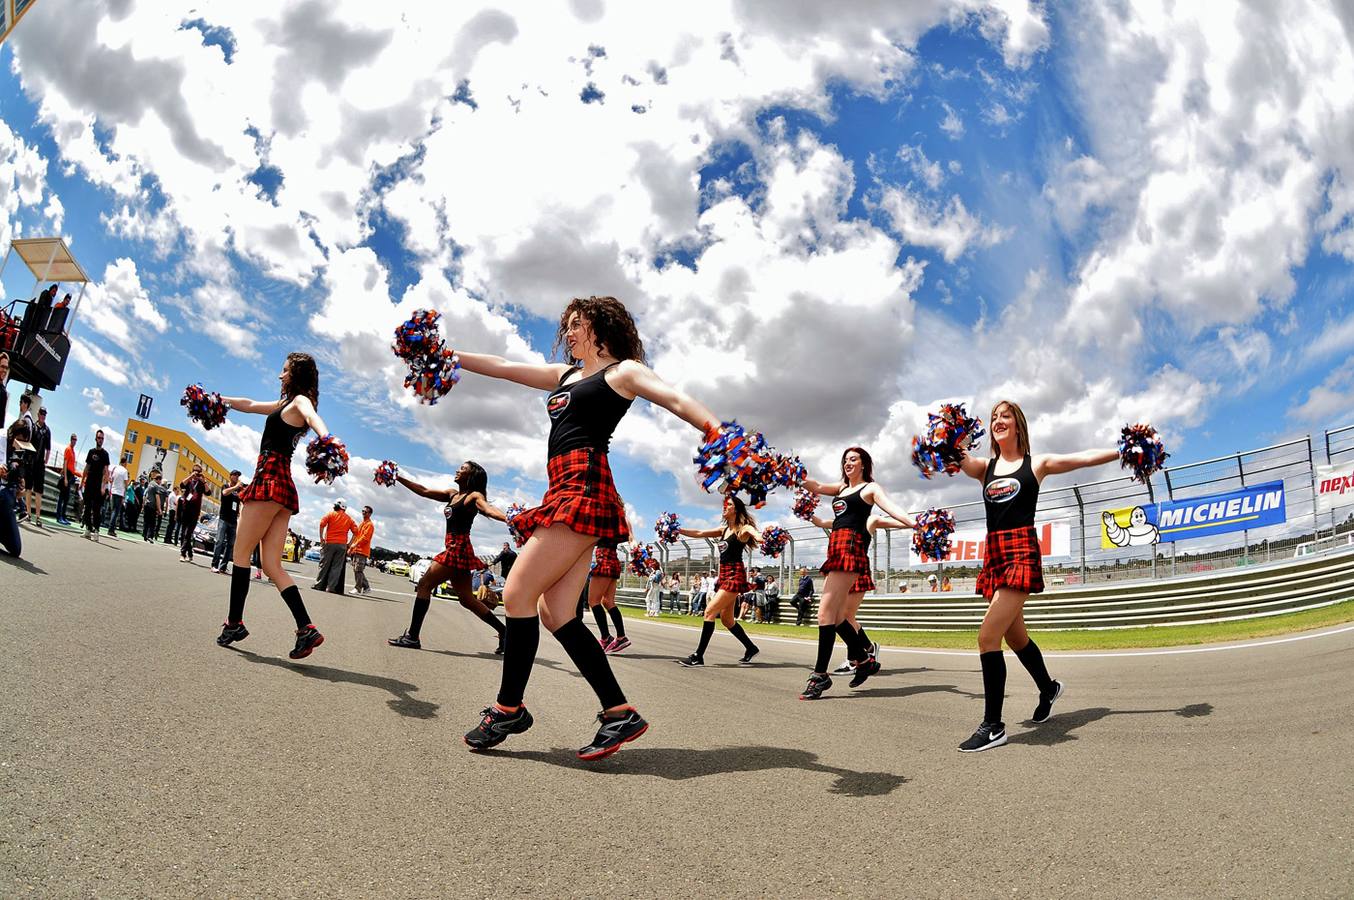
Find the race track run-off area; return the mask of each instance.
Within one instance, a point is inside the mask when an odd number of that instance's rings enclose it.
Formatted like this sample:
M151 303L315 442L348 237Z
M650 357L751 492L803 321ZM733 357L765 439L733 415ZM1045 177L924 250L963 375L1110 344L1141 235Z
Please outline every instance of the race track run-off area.
M0 784L0 896L787 896L1348 896L1354 873L1354 629L1347 627L1205 652L1048 655L1050 671L1068 686L1047 724L1028 723L1036 692L1008 652L1007 747L972 755L955 752L983 715L977 654L884 650L884 672L853 692L841 677L821 702L797 700L814 655L809 643L764 639L756 666L738 667L738 645L720 630L699 671L673 664L694 649L695 630L627 619L634 646L612 661L624 689L653 727L611 759L585 765L573 755L594 733L595 697L547 634L526 697L537 724L489 754L470 754L460 739L497 692L500 664L491 630L454 604L436 601L424 627L422 652L386 646L408 624L411 584L376 574L374 595L341 597L309 590L314 564L292 567L326 643L307 661L288 661L292 622L273 587L255 581L245 618L252 636L232 649L216 647L229 581L161 546L24 529L25 559L0 561L6 651L0 655Z

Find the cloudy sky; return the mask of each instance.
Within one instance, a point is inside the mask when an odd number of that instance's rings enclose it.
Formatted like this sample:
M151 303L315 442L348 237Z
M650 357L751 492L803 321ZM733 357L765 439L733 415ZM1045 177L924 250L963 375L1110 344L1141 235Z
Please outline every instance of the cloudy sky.
M43 0L0 50L0 238L62 233L95 282L79 313L65 383L45 401L57 435L121 429L142 391L156 397L155 421L185 428L176 397L193 380L226 394L271 397L285 352L306 349L322 362L322 416L357 456L353 475L334 489L303 488L302 531L336 495L377 506L385 544L429 550L440 544L440 512L428 502L370 484L371 463L388 457L439 484L466 457L488 465L493 500L534 499L543 491L545 416L537 393L470 375L437 407L414 405L388 348L393 327L419 306L442 309L453 345L528 360L548 357L558 312L571 295L615 293L635 312L654 368L727 417L754 426L825 474L850 442L873 449L883 483L914 507L975 497L971 486L919 481L906 462L908 438L939 400L960 399L985 412L999 396L1022 402L1040 450L1107 445L1126 419L1153 420L1182 463L1354 421L1354 3L1038 3L1021 0L823 3L796 0L629 4L598 0L504 5L342 2L164 4L129 0ZM674 508L692 522L711 519L716 504L695 489L689 460L696 432L638 403L614 442L618 486L642 521ZM224 462L251 469L262 419L239 414L203 440ZM32 285L10 268L4 296L28 296ZM481 544L502 533L481 525Z

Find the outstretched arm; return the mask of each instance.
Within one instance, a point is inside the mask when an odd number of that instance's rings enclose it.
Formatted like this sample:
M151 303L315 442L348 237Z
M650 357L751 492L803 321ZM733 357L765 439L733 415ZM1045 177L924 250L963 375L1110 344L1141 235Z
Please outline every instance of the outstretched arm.
M966 475L980 481L985 477L988 461L982 458L976 457L970 454L966 450L962 452L961 461L961 471Z
M396 481L410 491L425 498L441 502L449 502L452 496L452 492L448 490L439 490L428 488L401 475L396 475Z
M464 370L491 377L510 381L541 390L552 390L571 367L565 364L538 364L510 361L495 355L472 353L457 351L461 366Z
M709 538L718 536L722 534L722 529L711 529L697 530L693 529L679 528L678 533L690 538Z
M705 406L679 389L667 383L646 366L634 360L626 360L616 368L617 375L613 387L642 398L667 410L703 433L719 426L719 419Z
M282 400L258 401L240 397L226 397L221 398L228 408L242 412L268 415L280 408L283 402Z
M300 412L307 426L313 430L315 434L321 436L329 434L327 427L308 397L302 396L297 396L292 401L295 409Z
M1105 464L1119 459L1117 449L1090 449L1071 454L1042 454L1032 459L1032 465L1036 478L1041 479L1048 475L1061 474L1084 468Z
M879 529L888 530L906 529L911 526L905 525L890 517L880 516L871 516L868 523L867 528L872 532Z
M821 495L832 496L836 496L841 491L842 487L839 483L826 484L811 478L806 477L803 482L803 486L810 491Z
M815 514L810 519L812 524L822 529L830 529L833 523L831 520L825 519Z
M863 499L871 501L905 528L915 528L915 520L908 516L905 511L894 502L876 481L867 486L864 490L871 492L872 496L864 496L864 492L862 492Z
M505 513L497 507L487 501L482 493L476 492L472 496L474 502L479 512L489 518L502 522L506 522L507 518ZM499 557L495 557L495 562L497 562Z

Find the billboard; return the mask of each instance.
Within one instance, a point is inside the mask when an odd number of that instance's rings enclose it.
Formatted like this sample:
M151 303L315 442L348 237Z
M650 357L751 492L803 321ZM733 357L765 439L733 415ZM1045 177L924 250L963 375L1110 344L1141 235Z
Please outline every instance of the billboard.
M1317 512L1322 513L1332 512L1335 507L1354 504L1354 462L1347 462L1340 466L1330 465L1318 466L1315 471Z
M1064 519L1035 525L1042 557L1047 559L1071 557L1071 522ZM947 563L981 562L985 556L986 531L982 529L964 529L954 531L951 540L951 552L943 560ZM909 546L909 566L933 564L936 560L920 556L914 547Z
M1286 521L1285 491L1283 481L1274 481L1217 494L1106 511L1101 516L1101 548L1106 549L1152 545L1157 543L1200 538L1280 524Z

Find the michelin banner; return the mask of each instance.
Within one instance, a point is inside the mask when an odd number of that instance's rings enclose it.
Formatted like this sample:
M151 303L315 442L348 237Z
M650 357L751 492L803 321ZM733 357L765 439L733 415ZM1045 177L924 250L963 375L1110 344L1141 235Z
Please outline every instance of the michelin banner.
M1068 558L1071 553L1071 524L1069 519L1035 524L1042 558ZM986 530L981 529L955 531L951 539L951 552L944 558L946 563L981 562L985 555ZM909 565L914 567L935 563L934 559L924 558L913 548L909 546Z
M1101 548L1106 549L1151 545L1163 542L1200 538L1283 523L1286 519L1284 484L1279 480L1224 493L1107 511L1101 515Z
M1340 466L1330 465L1318 466L1316 470L1317 500L1317 509L1319 513L1328 513L1338 506L1354 505L1354 461Z

